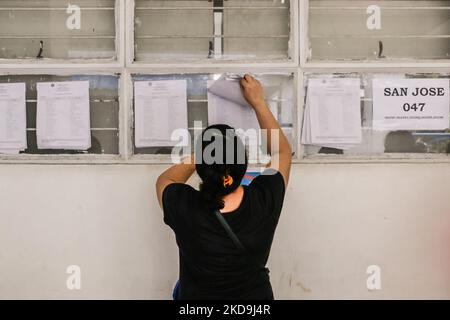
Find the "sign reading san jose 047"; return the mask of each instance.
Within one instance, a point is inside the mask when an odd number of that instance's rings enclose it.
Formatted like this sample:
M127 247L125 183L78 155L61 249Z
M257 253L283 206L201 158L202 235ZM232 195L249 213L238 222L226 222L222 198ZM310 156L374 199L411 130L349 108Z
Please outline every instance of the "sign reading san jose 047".
M373 79L373 130L443 130L450 127L449 123L450 105L449 93L450 79Z

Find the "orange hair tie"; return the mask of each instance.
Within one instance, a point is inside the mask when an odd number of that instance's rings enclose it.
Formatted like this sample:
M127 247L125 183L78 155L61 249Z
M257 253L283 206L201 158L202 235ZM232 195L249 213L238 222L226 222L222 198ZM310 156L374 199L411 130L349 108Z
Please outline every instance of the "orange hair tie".
M229 175L228 175L224 177L223 184L225 188L232 185L233 183L233 178Z

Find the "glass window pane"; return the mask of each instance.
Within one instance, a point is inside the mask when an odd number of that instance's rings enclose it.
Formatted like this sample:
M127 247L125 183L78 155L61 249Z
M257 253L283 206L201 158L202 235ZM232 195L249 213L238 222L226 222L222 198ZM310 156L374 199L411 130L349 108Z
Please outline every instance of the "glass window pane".
M79 0L73 3L66 0L1 0L0 5L0 59L50 58L57 59L111 59L116 57L115 48L115 0Z
M118 86L118 76L112 76L83 75L67 76L42 75L5 75L0 77L0 83L9 83L26 82L27 127L28 147L24 153L29 154L81 154L85 153L100 154L119 154L119 109ZM36 84L39 82L57 82L60 81L90 81L90 102L92 146L89 150L85 151L51 150L37 149L36 132L36 113L37 97Z
M450 59L450 1L437 1L433 0L423 1L394 1L324 0L311 0L309 11L310 60L375 60L408 58L421 59Z
M289 59L290 27L290 12L289 1L270 0L239 0L214 1L202 0L192 1L170 0L165 1L147 0L136 0L135 35L135 60L140 61L145 61L175 59L179 60L212 59Z
M293 75L287 74L255 74L264 86L266 99L272 111L278 120L292 145L293 150L296 150L295 142L295 135L292 129L294 125L293 118L295 100ZM207 88L207 81L219 78L222 74L172 74L170 75L133 75L133 81L147 81L166 80L185 79L187 83L188 111L188 122L189 130L193 144L194 130L194 121L200 121L204 129L208 124L208 111ZM162 147L140 148L134 148L134 154L171 154L173 147Z
M288 59L290 26L289 1L252 1L232 0L224 2L225 9L224 12L224 55L239 58L247 58L264 57L274 59Z
M326 76L339 77L360 77L364 92L364 97L361 97L362 143L346 150L312 146L305 146L305 156L311 156L319 154L343 154L352 156L365 155L374 155L404 153L420 153L441 154L450 153L450 129L439 131L432 130L402 131L380 131L372 130L372 116L373 112L372 101L372 80L377 77L382 78L387 75L367 74L335 74ZM389 77L393 76L407 79L422 78L450 78L450 74L390 74ZM323 74L306 74L305 84L309 78L323 77Z

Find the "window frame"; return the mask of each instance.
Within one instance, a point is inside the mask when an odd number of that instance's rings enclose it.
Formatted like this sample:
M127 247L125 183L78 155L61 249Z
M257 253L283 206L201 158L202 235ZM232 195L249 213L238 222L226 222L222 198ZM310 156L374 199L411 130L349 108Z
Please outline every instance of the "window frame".
M298 67L299 47L298 25L299 13L299 0L288 0L290 3L290 35L289 42L293 45L290 45L290 53L293 57L289 60L267 60L251 62L253 61L236 59L224 60L204 59L184 61L177 63L169 63L163 60L157 61L135 61L135 36L134 32L135 10L135 0L131 0L128 4L126 17L127 41L126 49L127 53L126 66L130 68L134 66L148 68L161 66L167 68L175 68L182 66L191 65L194 67L209 67L213 66L218 68L231 67L229 66L242 67L253 66L275 68L294 67Z
M300 82L302 86L305 79L305 74L310 73L322 73L326 74L341 73L440 73L445 74L450 72L450 59L429 60L413 59L407 59L383 61L352 61L330 60L322 61L318 60L314 61L308 60L310 47L309 34L309 12L310 0L300 0L299 18L300 54L299 74L304 80ZM450 155L446 154L427 154L423 153L419 154L405 153L369 155L309 155L305 155L305 146L300 143L299 152L299 158L294 161L307 164L334 163L430 163L450 163ZM299 116L300 129L303 124L303 115L305 108L305 89L302 87L298 89L302 97L297 107L297 111Z
M124 141L121 132L124 126L122 110L124 86L122 77L120 77L121 68L113 68L105 70L107 68L72 68L68 69L60 68L53 69L33 68L22 67L11 70L2 70L0 67L0 75L4 76L27 75L40 75L44 74L58 76L90 75L101 76L118 76L119 116L119 154L57 154L30 154L24 153L17 155L0 154L0 164L14 164L18 163L31 164L82 164L105 163L116 163L122 161L123 147Z
M98 61L54 60L38 61L33 59L0 61L0 75L42 74L65 75L83 74L90 75L119 75L119 155L102 155L94 154L72 155L32 155L28 154L12 155L0 155L0 164L49 164L103 165L113 164L122 165L170 164L170 158L166 155L133 155L132 129L134 125L133 108L133 74L163 74L202 73L243 72L251 71L257 73L272 72L293 73L297 91L293 119L294 140L297 152L292 162L299 164L344 163L450 163L450 156L445 154L392 154L353 156L339 155L305 156L304 147L300 142L301 129L303 122L303 113L305 105L304 74L309 73L393 72L404 73L450 73L450 60L428 61L415 60L398 62L362 62L318 61L312 62L307 60L309 47L308 32L309 0L291 0L291 39L293 43L294 55L291 61L280 62L279 60L249 63L245 61L211 61L161 63L134 62L134 0L116 0L116 37L117 61Z
M70 68L80 66L82 67L87 66L94 68L106 68L119 67L123 66L123 61L125 57L125 37L124 26L126 7L127 2L123 0L115 0L115 43L116 59L59 59L51 58L40 60L35 58L21 59L0 59L0 71L8 69L15 69L19 67L28 68L37 68L48 69L46 68L61 69Z
M134 28L135 10L135 0L127 2L126 19L126 79L124 80L129 91L125 105L127 117L127 135L125 160L132 163L151 164L163 164L171 163L170 155L133 154L134 147L133 134L134 119L133 92L133 86L132 75L137 74L169 74L204 73L247 72L262 73L269 72L292 73L294 77L294 88L300 88L299 83L300 79L299 75L300 51L299 22L300 15L299 10L301 0L290 0L290 38L292 59L283 61L277 60L269 60L250 62L246 60L230 60L218 61L205 59L167 63L167 61L135 61L135 32ZM299 140L300 125L297 107L301 95L298 92L295 97L297 103L294 109L293 138L297 152L295 158L299 158L300 147Z
M0 164L98 164L114 164L121 163L124 159L123 155L124 145L124 125L123 102L126 95L126 89L123 84L123 75L125 64L125 21L126 7L129 1L125 0L115 0L115 14L116 36L115 34L116 59L111 60L105 59L47 59L43 60L31 59L0 59L0 75L36 75L45 74L59 76L82 75L108 75L118 76L119 86L118 90L119 102L119 155L103 154L77 154L73 155L65 154L26 154L12 155L0 154Z
M129 132L127 136L126 159L132 162L143 163L171 163L171 159L170 155L134 154L134 141L133 137L134 119L134 109L133 82L132 75L156 75L179 74L220 74L228 72L237 73L251 72L255 74L273 73L278 74L292 74L294 88L299 88L299 82L301 78L298 73L298 68L264 68L258 67L246 68L231 66L218 68L209 65L202 67L191 67L183 66L177 69L161 67L159 68L154 67L150 68L128 68L128 73L125 86L130 88L130 95L127 96L126 107L128 118L128 124L127 128ZM294 92L294 100L296 104L293 111L293 125L292 129L293 133L293 141L295 141L295 147L296 153L295 158L298 158L299 151L300 131L298 119L299 116L296 107L299 102L299 94Z
M200 61L196 63L184 62L167 64L163 63L134 62L134 16L135 0L115 0L116 10L116 39L117 61L89 60L67 60L51 59L43 61L32 59L13 59L0 61L0 75L46 74L57 75L72 75L76 74L95 75L119 75L119 155L103 155L93 154L71 155L34 155L30 154L10 155L0 155L0 164L145 164L165 164L170 163L170 158L165 155L133 155L133 148L134 144L132 132L134 124L133 107L133 97L134 91L132 79L133 74L220 73L227 71L241 72L250 71L257 73L271 72L294 73L294 82L298 77L299 55L298 16L299 0L291 0L291 23L292 59L280 62L279 60L249 63L245 61L226 61L218 63L211 61ZM297 121L294 125L295 140L299 151L299 138L297 134L299 130Z
M448 68L450 65L450 59L440 59L436 60L430 59L415 59L407 58L383 60L384 61L370 60L364 61L356 60L352 61L332 60L308 60L310 47L309 28L309 16L311 0L299 0L301 8L300 11L300 44L301 50L300 66L306 68L340 68L344 69L349 68L369 68L378 69L401 68L409 68L413 69L422 68Z

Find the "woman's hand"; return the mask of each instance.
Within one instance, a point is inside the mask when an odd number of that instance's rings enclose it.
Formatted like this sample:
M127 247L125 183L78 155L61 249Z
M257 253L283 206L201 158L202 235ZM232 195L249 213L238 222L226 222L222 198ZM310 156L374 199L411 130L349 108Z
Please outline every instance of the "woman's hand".
M269 166L281 173L287 186L289 178L292 156L292 151L287 139L280 127L278 122L269 108L264 99L264 95L263 88L260 82L247 74L241 80L241 84L244 97L253 108L255 112L261 129L266 130L267 134L267 149L272 158ZM272 132L277 132L274 143L272 143Z
M260 82L253 77L248 74L246 74L241 80L240 82L243 94L248 103L254 108L256 108L262 105L265 105L264 95L264 91L262 86Z

